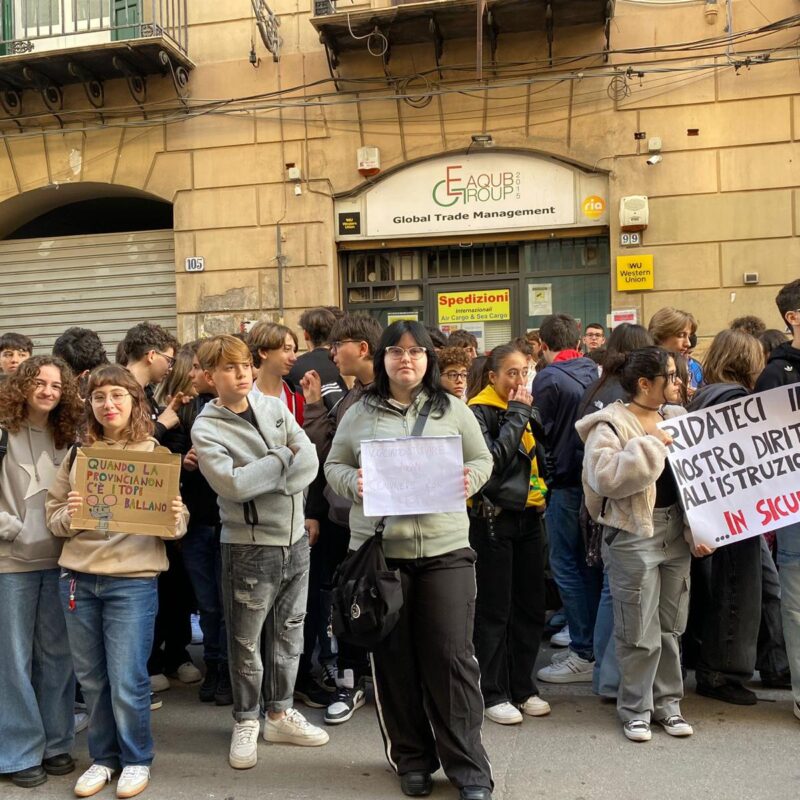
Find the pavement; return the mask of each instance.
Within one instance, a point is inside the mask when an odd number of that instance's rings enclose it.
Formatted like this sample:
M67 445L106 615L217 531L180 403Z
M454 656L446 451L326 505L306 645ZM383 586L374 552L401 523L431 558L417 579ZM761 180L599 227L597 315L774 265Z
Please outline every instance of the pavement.
M793 716L790 691L761 690L757 681L751 685L761 700L756 707L738 707L700 697L692 691L691 672L682 711L695 728L695 736L680 740L654 729L652 742L635 744L625 739L613 705L592 695L589 684L540 685L541 693L553 706L550 717L528 718L519 726L503 726L487 721L482 735L493 766L496 800L771 800L800 799L800 721ZM198 702L196 686L184 686L173 680L171 689L163 694L164 707L152 713L156 755L150 787L140 796L151 800L401 800L399 782L387 765L372 699L346 724L326 727L332 736L329 744L316 749L260 742L257 767L236 772L226 764L232 720L230 709ZM31 790L18 789L5 777L0 777L1 800L42 800L71 797L78 771L65 777L50 777L46 784ZM436 775L432 800L457 800L457 793L440 771ZM77 736L75 753L80 771L89 764L85 731ZM323 726L322 711L298 706L310 720ZM95 796L104 800L116 797L112 784ZM540 663L546 663L553 651L544 647Z

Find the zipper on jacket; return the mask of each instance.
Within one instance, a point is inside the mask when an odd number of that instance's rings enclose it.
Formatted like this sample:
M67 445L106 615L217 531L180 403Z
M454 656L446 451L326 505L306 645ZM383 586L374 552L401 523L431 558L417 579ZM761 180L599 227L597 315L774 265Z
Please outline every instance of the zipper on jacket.
M257 523L257 514L255 511L254 501L248 501L243 504L244 519L246 524L251 527L251 539L255 544L255 523L253 520L253 516L251 512L255 513L255 520Z
M293 543L293 531L294 527L295 507L295 497L291 496L292 505L292 509L290 529L290 534L289 547L291 547Z

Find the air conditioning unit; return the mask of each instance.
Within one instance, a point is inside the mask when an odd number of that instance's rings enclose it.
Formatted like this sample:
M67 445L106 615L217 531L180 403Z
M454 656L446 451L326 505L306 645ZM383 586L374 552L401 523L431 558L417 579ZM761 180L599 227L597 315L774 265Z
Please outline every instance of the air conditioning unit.
M645 196L628 196L620 198L620 225L622 231L641 231L647 228L649 220L649 209L648 198Z
M330 15L336 13L335 3L334 0L314 0L313 4L314 14L317 17Z

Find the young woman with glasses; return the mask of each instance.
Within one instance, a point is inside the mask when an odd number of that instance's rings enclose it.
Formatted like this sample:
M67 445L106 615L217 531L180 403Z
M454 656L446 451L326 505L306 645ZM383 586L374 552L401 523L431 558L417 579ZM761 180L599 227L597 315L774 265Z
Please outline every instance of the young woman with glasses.
M617 708L626 738L638 742L651 740L651 720L660 724L669 735L681 737L693 734L693 728L681 717L680 704L683 694L679 641L687 622L691 552L702 556L711 551L702 544L695 549L679 503L678 489L667 460L668 435L656 427L661 420L686 413L679 405L680 382L673 357L660 347L645 347L628 353L618 379L631 400L628 404L618 401L578 421L576 428L585 445L583 480L586 504L592 519L604 525L604 559L607 564L614 607L615 640L620 672Z
M432 774L441 764L448 778L459 788L462 800L489 800L492 786L491 769L480 736L483 708L479 687L479 671L472 643L475 594L475 554L469 545L469 527L465 501L464 511L387 517L383 544L389 568L400 570L404 599L399 623L372 652L373 677L378 710L388 760L400 777L402 791L409 796L424 796L432 792ZM472 495L487 481L493 464L475 417L463 403L442 390L433 342L419 322L397 321L384 330L374 356L374 383L340 421L324 470L332 490L353 503L350 514L351 549L357 549L374 534L378 519L364 516L361 466L361 441L410 436L423 408L430 411L422 434L426 436L460 436L465 468L465 495ZM397 463L398 474L410 466Z
M9 774L14 784L28 789L46 782L48 774L63 775L75 769L72 757L74 683L71 654L59 598L58 559L63 543L49 532L45 519L45 496L68 449L76 439L82 410L75 381L64 361L48 356L36 356L23 361L0 387L0 421L7 450L0 458L0 603L3 617L0 626L0 695L3 699L3 711L0 715L0 773Z
M464 400L471 361L469 355L465 349L460 347L444 347L438 353L438 361L442 388L450 394L459 399Z
M163 540L154 536L95 530L75 530L70 523L89 501L77 491L77 459L65 459L47 496L47 522L54 535L66 538L59 562L63 570L59 589L77 676L81 684L90 718L87 742L93 765L77 780L75 795L86 798L102 790L117 770L122 769L117 788L117 797L134 797L149 784L149 768L153 759L153 742L150 727L150 683L146 664L151 650L158 598L157 577L168 565ZM88 423L83 445L108 450L110 457L124 458L124 451L153 452L159 445L152 435L153 429L148 400L134 376L123 367L110 365L97 368L90 375L86 404ZM175 525L173 539L185 535L188 514L179 496L171 504ZM114 495L101 500L113 507Z

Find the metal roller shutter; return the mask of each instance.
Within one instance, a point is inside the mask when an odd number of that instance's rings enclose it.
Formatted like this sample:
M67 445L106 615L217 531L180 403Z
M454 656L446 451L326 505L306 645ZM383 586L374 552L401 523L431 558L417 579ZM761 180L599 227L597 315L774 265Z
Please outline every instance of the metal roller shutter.
M26 334L35 342L34 354L50 352L53 342L68 326L90 327L99 334L112 361L117 343L134 324L146 320L160 325L174 332L176 328L176 299L173 230L152 231L4 241L0 246L0 332L15 331Z

